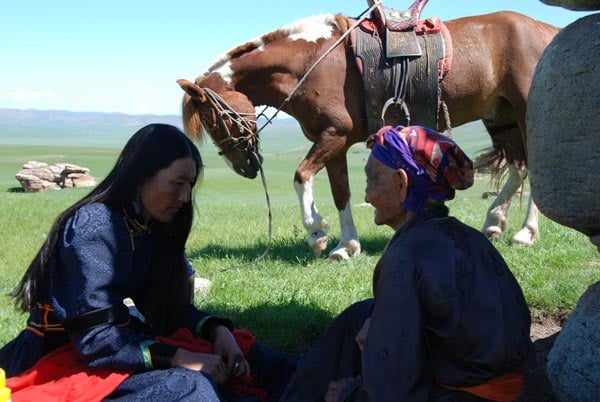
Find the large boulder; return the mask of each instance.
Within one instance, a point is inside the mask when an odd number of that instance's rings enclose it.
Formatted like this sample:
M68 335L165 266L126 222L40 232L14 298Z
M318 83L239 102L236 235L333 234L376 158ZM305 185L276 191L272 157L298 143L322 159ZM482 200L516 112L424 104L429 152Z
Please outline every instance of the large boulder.
M598 133L600 124L600 19L600 13L581 18L563 29L547 47L536 68L529 95L527 114L527 143L532 195L540 210L552 220L575 229L589 236L592 241L598 241L600 233L600 197L595 193L600 186L598 170L600 163L600 137Z
M541 2L548 5L561 6L568 9L572 10L581 11L587 11L600 10L600 0L541 0Z
M64 188L83 187L89 187L97 185L95 179L89 175L89 170L88 168L66 163L58 163L53 165L49 165L45 162L29 161L23 165L21 170L15 175L25 192L39 192L49 190L59 190Z
M568 318L548 355L547 372L555 393L560 401L598 401L600 397L600 281L588 288L579 300L577 306Z

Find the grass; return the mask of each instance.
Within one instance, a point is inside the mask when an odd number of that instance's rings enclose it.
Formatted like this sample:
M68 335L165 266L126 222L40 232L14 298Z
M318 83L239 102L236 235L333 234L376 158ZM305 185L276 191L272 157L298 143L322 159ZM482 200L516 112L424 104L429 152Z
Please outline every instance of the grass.
M361 256L346 262L332 263L325 258L314 259L305 242L297 201L292 185L293 170L310 145L301 141L287 148L279 144L268 147L268 140L263 140L267 181L272 206L273 240L267 258L254 264L253 260L264 252L268 242L268 212L260 179L248 180L235 175L223 162L212 145L201 147L206 167L204 178L196 194L197 216L187 247L187 253L199 275L213 281L213 287L207 295L197 295L196 302L201 308L214 314L230 317L240 327L252 330L260 341L291 355L304 350L312 344L334 316L354 302L371 296L371 279L374 266L392 232L390 228L374 226L372 207L362 205L365 179L362 170L368 152L361 147L353 148L348 155L353 209L363 248ZM62 210L85 194L88 189L75 189L33 194L21 193L14 175L25 161L68 162L90 167L91 175L100 180L107 174L116 159L118 149L108 148L1 145L0 150L0 221L2 225L2 243L0 249L0 345L9 341L23 328L26 316L14 309L7 292L15 286L41 244L53 220ZM526 208L526 200L516 198L509 211L510 229L506 235L494 242L510 266L522 287L531 308L549 310L571 310L587 287L600 279L600 260L596 249L584 235L540 216L541 239L531 247L510 246L509 240L520 227ZM461 193L449 204L452 214L473 227L480 228L491 199L481 199L482 192L495 189L486 177L480 176L473 188ZM325 172L315 178L315 195L319 210L332 226L329 250L338 243L339 227ZM474 142L468 145L480 148L482 144Z

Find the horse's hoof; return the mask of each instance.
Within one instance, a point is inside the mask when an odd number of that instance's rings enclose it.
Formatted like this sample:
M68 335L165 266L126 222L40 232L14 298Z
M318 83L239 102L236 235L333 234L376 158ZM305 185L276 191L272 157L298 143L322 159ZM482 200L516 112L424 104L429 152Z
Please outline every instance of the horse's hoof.
M311 234L308 239L308 243L313 251L315 258L320 258L323 252L327 247L327 235L321 231Z
M329 259L333 261L339 262L349 260L350 258L349 254L344 248L332 251L329 255Z
M513 236L510 242L514 244L528 246L533 245L537 237L534 232L527 228L523 228Z
M497 240L501 236L503 232L501 228L497 226L489 226L491 227L484 228L484 233L487 237L489 239L493 240Z

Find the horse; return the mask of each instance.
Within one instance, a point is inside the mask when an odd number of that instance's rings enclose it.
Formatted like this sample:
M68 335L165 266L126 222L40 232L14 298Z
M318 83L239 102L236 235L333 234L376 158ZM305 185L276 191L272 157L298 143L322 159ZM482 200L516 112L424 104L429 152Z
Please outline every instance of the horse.
M192 139L201 140L206 131L226 161L235 172L247 178L256 178L263 159L258 149L257 107L270 106L283 111L297 120L304 134L313 144L295 172L294 187L298 196L303 225L307 232L307 241L317 258L326 249L329 225L319 213L313 196L312 185L314 176L325 167L334 202L338 211L341 234L339 244L328 253L331 259L343 260L360 254L361 246L351 209L346 153L352 145L366 140L369 134L367 121L364 83L353 47L353 36L359 19L339 14L328 14L303 18L238 46L223 54L194 82L184 79L176 80L183 90L182 115L184 130ZM525 114L529 89L536 65L543 51L560 29L514 12L497 12L484 15L464 17L443 22L451 37L452 55L451 67L439 83L440 96L438 130L442 131L471 121L482 120L491 138L494 149L502 153L509 167L508 180L489 209L482 231L490 237L500 236L507 228L507 211L512 197L527 177L527 166ZM525 222L512 241L530 244L539 236L537 208L530 198Z

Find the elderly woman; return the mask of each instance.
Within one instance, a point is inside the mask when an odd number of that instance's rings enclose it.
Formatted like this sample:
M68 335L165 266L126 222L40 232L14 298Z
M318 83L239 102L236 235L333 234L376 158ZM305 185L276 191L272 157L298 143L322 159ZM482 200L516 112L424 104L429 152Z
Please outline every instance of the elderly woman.
M367 179L366 198L375 208L375 224L390 226L396 231L375 268L373 283L374 299L356 303L337 317L308 355L289 385L282 401L449 401L516 400L521 393L524 368L532 356L532 345L529 337L530 314L519 285L501 256L483 234L448 215L448 209L443 202L454 198L455 189L466 189L473 184L472 163L455 143L438 133L423 127L386 127L371 137L368 144L372 151L365 168Z

